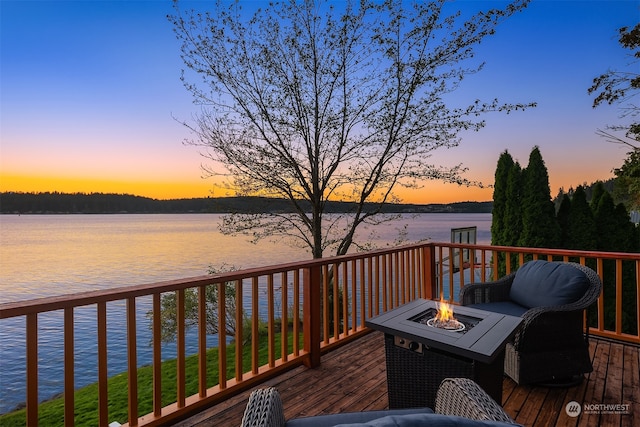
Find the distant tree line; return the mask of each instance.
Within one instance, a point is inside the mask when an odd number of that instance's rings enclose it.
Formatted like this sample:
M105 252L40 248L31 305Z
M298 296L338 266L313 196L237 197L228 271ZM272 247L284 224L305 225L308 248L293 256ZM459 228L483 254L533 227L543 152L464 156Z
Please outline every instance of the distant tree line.
M71 193L49 192L34 193L14 192L2 192L0 196L0 213L5 214L104 214L127 213L131 214L154 213L255 213L274 212L289 213L292 209L289 200L261 197L219 197L161 200L126 194L96 193ZM492 202L460 202L448 204L390 204L384 208L384 212L393 213L434 213L439 212L462 213L490 213L492 209ZM327 212L349 212L357 206L353 202L327 202Z
M507 151L503 152L498 161L495 174L494 203L491 231L492 245L541 248L553 248L613 252L640 252L640 230L630 219L629 213L623 202L615 203L611 192L602 182L598 182L586 191L582 185L570 192L561 194L557 208L550 196L548 173L538 147L533 147L527 167L523 169ZM637 330L636 309L635 262L624 261L623 266L623 331L635 334ZM615 260L604 260L604 280L605 326L613 329L615 325ZM517 267L518 260L514 255L509 261L503 256L499 261L500 275L505 274L507 261L511 263L511 272ZM587 260L587 264L595 270L595 260Z
M44 214L48 213L63 214L135 213L170 213L207 212L214 203L209 199L189 199L161 200L126 194L96 193L71 193L49 192L34 193L12 192L2 192L0 196L0 212L4 214L10 213L17 214Z

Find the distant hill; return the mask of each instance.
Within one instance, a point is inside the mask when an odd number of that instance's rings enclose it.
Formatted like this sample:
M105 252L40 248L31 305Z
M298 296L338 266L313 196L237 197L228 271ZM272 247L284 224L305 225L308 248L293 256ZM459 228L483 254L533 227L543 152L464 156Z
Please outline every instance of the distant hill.
M259 197L219 197L161 200L125 194L93 193L68 193L48 192L40 193L4 192L0 195L0 213L5 214L128 214L141 213L232 213L293 212L287 200ZM387 204L382 211L388 213L490 213L492 209L492 202L474 202L469 201L446 204ZM340 213L352 211L356 204L347 202L328 202L326 211L330 213Z

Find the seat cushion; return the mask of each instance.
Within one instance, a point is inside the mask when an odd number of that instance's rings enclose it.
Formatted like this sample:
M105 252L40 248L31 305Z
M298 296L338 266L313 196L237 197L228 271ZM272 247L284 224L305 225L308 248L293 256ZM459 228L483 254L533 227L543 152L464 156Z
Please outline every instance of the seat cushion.
M525 312L530 309L510 301L501 301L499 302L484 303L478 304L474 304L467 306L473 308L512 316L521 317L523 316Z
M363 423L347 424L340 424L333 427L423 427L427 426L450 427L476 427L505 426L514 427L514 424L492 421L479 421L461 417L437 414L411 414L407 415L402 415L388 416Z
M433 414L432 408L423 408L400 409L390 410L369 411L359 412L349 412L291 419L285 423L285 427L327 427L342 424L365 423L369 421L391 415L426 414Z
M528 308L547 306L554 306L563 305L575 302L581 298L589 287L589 281L586 275L580 270L568 264L557 262L550 262L542 260L535 260L523 264L516 272L510 291L510 299L514 302Z

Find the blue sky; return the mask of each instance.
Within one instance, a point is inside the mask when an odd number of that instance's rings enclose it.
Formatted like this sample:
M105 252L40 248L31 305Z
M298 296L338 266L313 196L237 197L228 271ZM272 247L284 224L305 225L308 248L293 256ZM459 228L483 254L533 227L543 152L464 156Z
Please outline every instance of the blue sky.
M1 0L0 141L0 191L113 191L157 197L205 197L212 194L213 182L201 178L200 164L204 161L196 148L182 145L182 140L190 135L173 117L188 120L197 109L179 79L182 66L178 45L166 15L173 12L171 1L59 1ZM464 134L460 147L436 153L434 161L447 166L463 162L469 169L467 178L491 184L498 156L506 149L525 167L532 147L538 144L549 171L552 196L560 188L612 177L611 169L621 166L627 149L604 141L594 133L608 124L620 123L618 106L591 109L593 97L586 94L593 78L611 68L640 72L640 68L618 44L618 27L635 25L640 20L640 2L632 0L587 1L534 0L527 9L504 22L495 35L478 46L476 58L487 63L483 71L466 79L454 97L462 102L498 97L503 102L538 102L538 108L510 114L487 115L487 127L479 133ZM492 190L476 190L429 182L425 188L404 196L406 201L425 203L491 199ZM482 6L503 6L506 1L453 1L450 7L465 10ZM186 5L205 10L210 2L190 1Z

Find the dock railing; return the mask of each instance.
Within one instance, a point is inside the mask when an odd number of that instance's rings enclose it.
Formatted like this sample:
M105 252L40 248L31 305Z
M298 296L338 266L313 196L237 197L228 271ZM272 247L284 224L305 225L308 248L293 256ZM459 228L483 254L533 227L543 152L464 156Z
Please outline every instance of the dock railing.
M364 326L366 319L418 298L444 298L455 304L460 287L470 283L494 280L512 271L531 258L577 262L593 267L605 284L590 329L591 335L640 344L640 254L575 251L441 243L424 243L381 250L150 284L0 304L0 320L24 317L26 425L35 426L39 423L39 405L44 397L39 395L40 362L39 347L45 332L39 328L39 317L50 312L61 312L63 333L63 379L64 425L75 425L75 377L77 344L74 337L76 313L84 307L95 307L96 378L98 393L95 409L99 426L106 426L113 420L132 426L149 426L165 424L190 416L239 392L300 365L318 367L323 353L371 331ZM109 413L109 377L120 372L109 372L109 327L112 317L107 307L115 303L125 306L121 315L126 317L126 365L128 405L128 420L114 420ZM175 298L175 313L176 373L169 378L163 378L163 300L168 297ZM152 387L139 388L140 354L142 346L151 347ZM191 389L192 378L187 378L187 339L196 340L197 376L195 390ZM217 377L207 374L211 359L207 343L212 328L217 331ZM163 402L162 390L168 381L173 382L176 399L171 403ZM151 343L141 342L137 335L141 329L151 329ZM190 320L189 310L195 311L195 325ZM153 402L147 408L143 401Z

